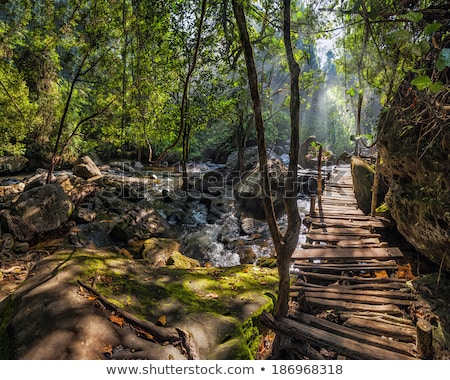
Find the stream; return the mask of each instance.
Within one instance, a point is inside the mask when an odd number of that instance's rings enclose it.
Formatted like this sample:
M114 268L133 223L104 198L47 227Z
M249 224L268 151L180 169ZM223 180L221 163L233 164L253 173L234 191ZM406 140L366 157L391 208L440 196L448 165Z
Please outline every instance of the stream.
M180 243L180 250L184 255L197 260L203 265L210 265L214 267L230 267L242 264L255 264L262 258L273 257L273 248L266 222L242 214L233 195L233 187L234 179L224 181L223 186L216 192L202 192L202 185L198 186L198 179L207 173L213 171L220 171L223 166L209 163L194 164L188 169L192 188L187 194L178 190L182 174L175 168L157 168L115 163L100 167L103 176L94 183L101 185L101 191L78 202L77 207L71 219L74 225L70 230L67 243L77 247L88 246L92 248L126 247L127 243L116 239L111 232L123 217L130 209L153 208L169 227L168 235ZM43 181L47 170L39 169L34 173L25 173L0 177L0 187L3 196L2 207L7 208L8 203L15 199L32 182ZM69 169L54 172L56 182L64 184L68 182L78 183L79 179ZM302 222L309 206L309 198L300 194L297 201ZM281 216L278 221L281 231L287 227L286 217ZM298 245L305 241L305 230L301 230ZM76 192L84 192L87 181Z

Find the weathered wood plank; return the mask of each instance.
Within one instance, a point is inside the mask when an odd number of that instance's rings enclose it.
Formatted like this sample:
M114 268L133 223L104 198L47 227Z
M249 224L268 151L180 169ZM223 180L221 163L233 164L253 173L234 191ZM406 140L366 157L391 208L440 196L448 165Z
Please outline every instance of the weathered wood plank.
M369 247L378 248L385 247L389 244L386 242L380 242L378 238L361 238L363 239L355 240L340 241L336 243L336 247L347 248L366 247L371 248Z
M379 312L391 314L396 315L402 315L401 309L397 305L391 304L376 305L363 303L350 302L338 300L329 300L320 298L312 297L308 297L307 301L309 305L317 307L324 309L334 309L340 311L364 311Z
M303 281L298 278L295 284L297 286L309 287L314 288L322 288L329 289L334 287L340 289L364 289L381 290L385 289L394 290L404 290L406 292L411 290L407 287L406 287L405 283L396 282L378 283L364 283L348 285L321 285L308 283Z
M270 328L294 339L302 341L305 340L311 344L333 350L351 359L360 360L411 360L416 358L411 356L365 343L349 338L340 336L287 318L283 318L277 321L268 313L263 313L261 319L264 324Z
M294 261L293 266L300 269L306 269L329 270L334 270L341 271L345 270L350 271L358 271L381 270L396 270L398 267L396 263L391 260L390 261L374 263L359 263L355 264L349 263L345 263L341 264L337 263L314 263L308 262Z
M368 277L348 276L320 273L315 272L297 271L298 275L306 277L332 281L345 281L355 283L386 283L393 282L406 283L406 279L393 279L385 277Z
M318 298L322 298L330 300L340 300L345 301L362 303L374 305L382 305L390 303L390 304L402 306L407 306L411 305L412 300L403 299L399 299L394 297L385 297L381 295L370 295L364 294L364 295L344 293L342 292L338 293L329 291L313 292L315 291L306 291L305 294L308 300L311 297Z
M386 259L399 258L404 256L398 248L365 248L361 249L357 248L324 248L322 249L299 249L295 250L292 256L292 260L301 259L344 259L348 258L357 259L370 259L368 258Z
M290 318L313 327L319 328L334 334L353 339L357 341L401 353L414 357L414 345L406 343L389 340L385 338L382 338L366 332L355 331L355 330L314 316L299 312L297 312L289 316Z
M370 227L366 228L358 227L349 227L345 226L339 227L331 227L326 226L322 227L314 227L309 230L308 233L324 233L340 235L346 235L361 236L359 235L365 236L369 233L371 233L370 228ZM378 237L380 236L378 233Z
M350 240L354 240L358 237L363 238L363 237L370 238L378 238L382 236L379 234L370 233L368 230L366 234L357 234L353 235L347 234L342 235L322 233L314 233L308 232L306 235L307 240L315 241L332 242L336 242Z
M363 297L368 297L366 296L375 297L380 297L388 299L399 299L406 300L409 302L416 299L415 294L392 290L383 290L359 289L347 289L341 286L335 287L310 288L299 285L294 285L290 288L293 290L305 291L306 295L310 293L311 296L316 296L313 294L322 294L316 297L323 298L323 294L327 297L333 294L338 295L344 294L353 295L357 295Z
M345 226L350 228L357 227L368 229L374 229L378 228L381 229L385 228L391 224L390 222L387 222L373 218L374 219L368 219L364 216L352 217L343 215L335 216L320 216L317 214L313 215L306 216L305 223L311 226L311 228L326 227L340 227Z
M370 331L372 333L394 338L404 342L416 342L416 330L414 327L410 327L406 326L402 327L378 321L369 320L362 318L352 317L344 322L344 326L355 329L361 331L366 332Z
M384 218L374 217L362 214L362 215L349 216L341 215L338 214L336 215L329 216L327 215L323 217L317 216L307 216L305 220L308 222L310 221L313 222L321 221L316 219L322 219L324 218L332 220L337 220L341 219L357 221L378 222L382 222L390 223L389 220L385 220Z
M412 320L400 317L398 317L382 313L370 312L340 312L339 315L339 320L343 322L344 321L352 317L364 318L373 320L382 321L386 323L391 323L391 324L412 326L414 325Z
M349 240L337 242L321 242L321 244L307 243L302 243L300 248L307 249L314 249L321 248L319 249L328 248L379 248L386 247L388 243L382 242L368 242L360 241L365 239L359 240ZM366 239L369 240L371 239Z

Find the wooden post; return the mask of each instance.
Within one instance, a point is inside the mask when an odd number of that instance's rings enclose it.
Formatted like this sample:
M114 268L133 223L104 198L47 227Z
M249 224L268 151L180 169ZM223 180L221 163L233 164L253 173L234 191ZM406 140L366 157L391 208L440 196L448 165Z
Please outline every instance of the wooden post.
M310 200L310 215L315 215L316 198L316 195L311 195Z
M418 354L423 358L432 359L433 354L432 341L432 328L431 323L423 319L418 319L416 326L417 334L416 345Z
M371 210L371 216L375 216L377 205L378 192L379 182L379 172L380 156L378 152L375 164L375 169L373 182L372 189Z
M318 165L317 184L317 194L319 203L321 202L322 192L322 157L323 149L322 144L319 145L318 160Z

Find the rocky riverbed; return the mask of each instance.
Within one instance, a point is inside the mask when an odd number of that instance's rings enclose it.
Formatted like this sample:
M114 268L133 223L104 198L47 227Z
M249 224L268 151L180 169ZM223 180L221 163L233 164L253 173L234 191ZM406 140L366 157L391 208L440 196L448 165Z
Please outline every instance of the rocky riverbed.
M190 189L188 193L179 191L181 176L176 167L146 168L134 162L111 162L106 165L84 156L72 169L55 172L51 184L46 184L47 170L39 169L33 173L5 176L0 183L1 219L0 326L0 355L4 358L75 359L90 358L187 358L187 351L176 343L166 346L157 339L145 339L153 334L134 324L119 314L123 309L153 323L186 331L193 336L200 358L255 358L261 332L253 323L262 310L271 308L276 295L277 275L273 263L269 232L264 222L256 216L254 210L236 201L234 187L237 177L227 165L202 164L190 166ZM78 280L100 291L110 304L95 302L96 296L80 286ZM299 206L306 206L307 198L299 196ZM150 346L141 339L153 342Z

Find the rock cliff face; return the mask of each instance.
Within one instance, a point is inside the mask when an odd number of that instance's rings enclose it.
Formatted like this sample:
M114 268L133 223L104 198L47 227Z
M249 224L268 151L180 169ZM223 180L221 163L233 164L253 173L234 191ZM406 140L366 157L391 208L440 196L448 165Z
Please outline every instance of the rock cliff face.
M450 116L446 110L450 101L449 90L435 94L425 91L418 91L407 78L399 90L393 105L380 119L378 148L383 161L382 172L389 182L389 191L386 197L386 202L401 234L421 253L435 263L442 266L443 270L450 272L450 131ZM442 77L448 78L448 70L444 70Z

